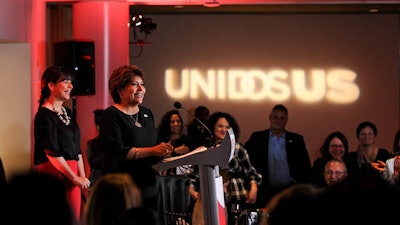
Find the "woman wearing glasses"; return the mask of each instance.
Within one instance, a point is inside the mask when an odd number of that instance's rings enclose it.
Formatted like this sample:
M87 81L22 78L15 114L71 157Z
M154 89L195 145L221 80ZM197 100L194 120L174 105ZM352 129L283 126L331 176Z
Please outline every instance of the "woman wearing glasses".
M311 172L311 176L310 180L318 187L323 187L327 185L324 179L324 169L325 165L329 160L334 159L339 159L345 161L349 151L348 148L348 143L347 139L343 133L339 131L336 131L329 134L318 151L318 158L314 161L313 166Z

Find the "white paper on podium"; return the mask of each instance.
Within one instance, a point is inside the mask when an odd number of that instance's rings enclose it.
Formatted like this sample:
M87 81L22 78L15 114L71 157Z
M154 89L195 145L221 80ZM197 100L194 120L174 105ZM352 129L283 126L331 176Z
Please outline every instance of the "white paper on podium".
M204 146L201 146L197 148L196 149L185 154L173 157L168 157L163 159L162 162L168 162L182 158L187 157L187 156L202 152L207 150L208 149Z

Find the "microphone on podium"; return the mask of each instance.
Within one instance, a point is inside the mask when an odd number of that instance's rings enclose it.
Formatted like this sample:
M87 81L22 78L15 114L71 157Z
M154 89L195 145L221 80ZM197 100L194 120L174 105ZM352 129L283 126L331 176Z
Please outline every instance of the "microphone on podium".
M213 134L207 126L198 118L192 113L190 111L183 107L181 103L179 102L175 102L174 105L175 108L178 109L182 109L189 113L199 124L201 124L202 127L206 129L205 130L209 133L210 137L211 140L209 140L209 144L215 147L214 140ZM206 147L208 147L207 145Z

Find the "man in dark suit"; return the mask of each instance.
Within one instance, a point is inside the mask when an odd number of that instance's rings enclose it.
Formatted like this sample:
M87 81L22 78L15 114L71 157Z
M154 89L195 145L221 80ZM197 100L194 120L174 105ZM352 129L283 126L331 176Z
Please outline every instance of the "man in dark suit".
M257 200L255 206L258 208L264 208L272 196L273 196L285 188L293 184L308 182L311 165L309 155L302 135L284 130L288 120L288 112L286 106L279 104L274 106L269 116L270 128L265 130L252 133L249 139L245 144L245 148L247 149L252 165L256 168L258 172L262 174L263 180L258 190Z

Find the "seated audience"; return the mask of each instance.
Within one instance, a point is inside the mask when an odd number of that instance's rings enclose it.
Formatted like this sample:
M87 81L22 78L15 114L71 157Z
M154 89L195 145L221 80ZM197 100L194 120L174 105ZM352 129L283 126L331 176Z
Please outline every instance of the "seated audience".
M294 222L299 224L316 225L322 224L327 225L335 225L344 223L369 225L393 223L393 217L389 215L398 215L398 208L395 204L400 201L400 190L378 176L372 176L365 170L351 175L322 192L316 191L314 186L303 184L299 186L292 186L284 190L277 195L267 204L266 209L267 215L261 224L266 225L286 225Z
M346 161L346 158L349 151L347 138L345 136L342 132L337 131L329 134L320 148L318 154L318 158L314 161L311 172L311 176L310 181L319 187L323 187L327 185L325 180L326 175L324 172L324 168L327 162L332 159L338 159Z
M373 176L367 171L362 171L355 174L351 174L344 180L332 186L325 192L321 193L315 206L315 210L310 212L308 216L315 218L314 224L336 225L344 223L349 224L376 225L374 224L388 224L393 223L393 215L397 215L399 210L396 203L400 202L400 195L399 190L384 180L379 176Z

